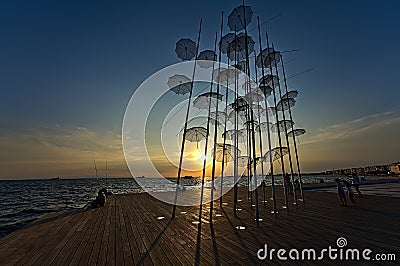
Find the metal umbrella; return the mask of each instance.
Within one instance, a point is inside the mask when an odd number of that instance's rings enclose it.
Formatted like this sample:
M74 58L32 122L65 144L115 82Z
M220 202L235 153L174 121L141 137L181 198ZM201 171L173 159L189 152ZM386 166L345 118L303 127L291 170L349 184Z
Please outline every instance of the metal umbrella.
M232 65L234 67L243 72L245 72L246 66L246 60L240 60L242 61L238 61L236 64Z
M193 40L186 38L181 38L176 44L176 46L175 51L178 57L184 61L193 59L196 55L196 52L197 48L196 44Z
M265 153L263 157L265 162L269 162L270 155L272 157L272 161L275 161L288 154L289 150L287 147L276 147L271 150ZM281 151L282 149L282 153Z
M261 130L266 132L269 128L270 130L273 125L273 123L269 122L262 122L258 125L257 126L256 128L257 130L261 129Z
M235 68L235 67L232 67L228 68L222 68L214 70L214 72L213 77L214 81L218 82L221 84L234 84L236 80L238 80L241 71Z
M266 109L262 109L261 114L259 115L264 115L268 114L268 117L272 117L275 116L275 115L277 111L276 107L269 107Z
M245 60L247 56L254 52L254 47L255 43L253 39L249 36L244 33L240 33L229 45L228 50L229 51L228 56L230 60L236 61L240 61ZM247 48L247 53L246 50L246 46Z
M231 31L240 31L244 29L245 29L245 27L251 23L253 12L250 6L246 6L242 5L235 8L234 8L228 17L228 26Z
M258 68L267 67L268 67L271 65L275 65L275 61L277 63L279 63L281 59L280 52L275 50L272 48L265 48L257 55L256 60L256 64Z
M228 121L232 123L233 125L235 122L235 116L237 116L238 121L237 121L238 123L242 122L246 120L246 114L245 110L240 111L232 110L228 115Z
M298 96L298 91L296 90L292 90L288 92L283 95L282 98L283 99L289 98L294 99Z
M271 131L277 133L279 127L279 132L285 132L285 129L287 129L291 128L294 124L294 122L290 120L281 120L276 123L273 124L271 128Z
M186 130L185 140L187 140L191 142L197 142L197 149L198 147L198 142L200 142L202 140L207 138L207 129L203 127L193 127Z
M223 158L225 163L233 160L234 159L235 151L235 149L237 153L240 157L241 152L238 148L231 144L216 143L215 157L216 161L221 162L223 162ZM213 149L211 154L215 155L214 154L214 150Z
M209 105L211 104L212 107L215 107L221 102L223 95L215 92L207 92L209 93L204 93L198 96L197 97L193 102L193 106L199 109L208 109Z
M205 50L201 52L200 52L197 58L198 62L197 60L198 65L202 68L208 68L212 67L216 60L217 60L217 56L215 52L211 50Z
M247 130L243 129L238 130L232 129L225 131L222 135L223 138L226 133L226 139L231 140L232 140L236 137L234 136L237 135L237 140L239 143L243 143L247 141L246 132L246 131Z
M219 122L220 124L224 124L225 120L226 118L227 120L227 116L225 112L223 111L212 111L211 113L210 111L209 117L213 119L215 122L215 120Z
M260 87L261 88L268 85L268 86L273 87L274 85L274 87L278 86L279 80L277 76L268 74L263 76L262 76L259 81Z
M294 138L295 136L299 136L305 134L306 132L306 130L304 129L295 129L291 131L288 134L288 136L290 136Z
M228 33L222 37L220 43L219 42L221 52L224 54L226 54L230 51L228 51L229 45L235 38L235 33Z
M175 92L177 94L185 94L190 92L191 88L191 80L187 77L184 75L176 74L170 77L169 78L167 84L171 91Z
M282 98L278 103L276 107L277 111L285 111L290 109L288 108L291 108L295 106L296 101L292 98Z

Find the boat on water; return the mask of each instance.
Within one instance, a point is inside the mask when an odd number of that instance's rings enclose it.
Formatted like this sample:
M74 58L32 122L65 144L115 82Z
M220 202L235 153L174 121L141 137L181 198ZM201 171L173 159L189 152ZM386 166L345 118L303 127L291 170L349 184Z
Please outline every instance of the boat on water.
M51 180L60 180L60 177L58 176L56 177L51 178Z

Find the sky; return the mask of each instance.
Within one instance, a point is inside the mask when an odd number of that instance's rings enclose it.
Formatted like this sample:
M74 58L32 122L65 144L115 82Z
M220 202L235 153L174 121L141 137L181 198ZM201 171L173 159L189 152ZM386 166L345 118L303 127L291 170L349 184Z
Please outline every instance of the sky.
M176 41L184 37L196 39L200 18L204 19L200 49L212 49L215 32L219 30L221 11L226 15L242 1L144 1L139 4L135 1L39 1L17 1L0 2L0 155L1 179L94 176L93 159L97 161L100 174L104 174L104 165L107 157L110 176L129 176L121 144L121 130L125 109L135 89L152 74L169 65L180 62L174 51ZM310 0L298 1L255 1L247 1L255 13L249 28L251 34L255 34L255 17L260 16L263 31L267 30L277 50L300 50L287 55L292 59L286 66L287 76L292 76L312 68L311 71L287 80L289 88L300 90L293 119L297 125L306 129L308 133L299 140L300 160L303 171L309 172L388 163L400 160L398 136L400 129L400 91L397 78L400 58L400 20L397 13L400 6L399 1L357 1L353 0L325 1ZM146 168L139 173L146 176Z

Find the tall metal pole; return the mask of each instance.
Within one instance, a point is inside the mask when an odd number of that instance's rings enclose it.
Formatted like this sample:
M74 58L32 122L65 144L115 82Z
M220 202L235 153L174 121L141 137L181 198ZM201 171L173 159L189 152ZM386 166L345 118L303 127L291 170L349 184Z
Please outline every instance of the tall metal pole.
M296 192L294 188L294 183L293 166L292 162L290 146L287 127L286 122L284 107L282 97L282 93L278 72L278 66L275 57L275 53L274 44L272 44L272 46L274 58L275 69L278 81L278 87L279 95L281 100L280 101L282 110L282 114L284 123L284 133L286 140L288 151L289 163L291 174L291 180L292 180L291 184L293 192L293 196L295 201L296 206L297 204L297 197ZM284 156L281 153L282 157ZM291 122L292 124L292 119Z
M274 174L273 159L271 155L271 153L269 157L270 163L271 183L272 196L273 200L273 212L275 216L277 215L276 204L276 198L275 183ZM271 137L270 129L269 127L270 123L268 111L268 105L267 96L265 94L265 104L267 123L268 148L270 152L272 150ZM261 67L262 72L262 76L263 78L265 73L264 68L264 64L263 62L264 58L262 45L261 34L259 17L257 17L258 23L258 28L259 44L262 62L262 69Z
M277 128L278 133L279 147L281 160L281 164L282 178L284 177L285 173L285 169L283 157L282 146L282 142L280 134L280 129L278 124L279 122L278 112L275 113L276 118ZM277 106L277 102L275 90L275 85L271 60L270 60L269 61L269 66L272 84L274 103L275 108ZM285 182L283 182L283 186L285 201L285 206L287 211L289 211L289 207L288 200L287 190ZM269 49L269 42L268 33L266 30L266 34L267 46ZM268 50L268 58L270 59L270 58L270 54Z
M293 133L293 140L294 144L295 154L296 161L298 174L300 186L301 199L304 203L305 200L304 197L302 179L298 155L298 153L296 141L296 137ZM287 81L286 77L284 64L282 55L279 56L281 56L281 60L282 70L284 78L285 91L286 95L288 92ZM293 119L290 104L289 106L289 116L291 121L293 121ZM294 132L294 128L292 123L291 126L292 132Z
M212 216L214 200L213 195L214 197L214 191L215 187L214 186L216 162L216 148L218 133L218 126L217 122L216 122L214 126L214 142L213 149L212 170L212 182L211 189L210 216L210 220L212 220ZM219 49L218 71L218 75L217 92L216 90L217 95L216 102L217 100L216 109L215 107L216 113L216 118L215 116L216 121L218 121L218 108L219 102L218 104L218 99L220 88L220 71L221 67L222 53L221 49ZM223 11L222 14L221 22L220 35L220 43L222 42L223 22ZM210 105L211 103L212 97L211 99L210 97Z
M196 52L194 63L193 72L190 87L189 97L187 107L185 122L182 140L180 158L178 172L177 177L177 181L173 209L172 218L174 218L176 213L176 209L177 199L179 191L180 180L181 176L183 159L183 155L185 146L185 141L188 122L190 109L192 95L193 93L193 89L195 74L199 49L201 32L202 28L202 19L201 17L197 41Z

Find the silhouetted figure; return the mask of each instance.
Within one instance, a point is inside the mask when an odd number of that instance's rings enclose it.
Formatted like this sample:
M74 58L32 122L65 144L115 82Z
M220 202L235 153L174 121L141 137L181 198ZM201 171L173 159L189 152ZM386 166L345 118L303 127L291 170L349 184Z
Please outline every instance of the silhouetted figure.
M324 183L324 179L322 178L320 178L319 183Z
M95 200L93 200L92 205L93 208L96 208L104 206L106 201L106 196L102 188L101 190L99 190L98 194Z
M284 181L286 192L290 192L290 194L293 194L293 188L290 181L290 177L288 173L287 172L284 176Z
M337 184L338 194L340 200L342 204L342 206L343 206L347 207L347 203L346 196L343 183L341 179L337 178L335 180Z
M349 198L353 205L356 205L354 198L354 193L351 187L351 185L347 180L343 180L343 184L344 184L347 190L347 194Z
M300 183L298 179L296 179L294 183L294 186L296 190L300 190Z
M356 190L359 197L363 197L363 196L360 190L359 189L360 182L359 177L355 174L353 174L352 179L352 183L355 189Z

